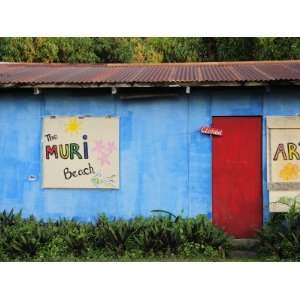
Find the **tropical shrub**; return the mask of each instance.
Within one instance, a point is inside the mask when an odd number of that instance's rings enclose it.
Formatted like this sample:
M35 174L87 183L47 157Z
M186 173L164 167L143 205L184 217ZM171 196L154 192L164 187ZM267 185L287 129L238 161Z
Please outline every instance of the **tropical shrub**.
M262 230L258 232L257 236L259 241L258 250L261 255L268 256L278 260L292 260L292 261L300 259L300 214L298 202L298 197L293 199L289 198L288 199L284 198L280 199L280 202L289 205L289 209L287 213L277 213L272 216L268 224L265 225Z
M124 221L120 220L109 221L104 215L97 220L95 228L95 244L97 248L104 249L109 253L113 255L120 256L124 254L126 250L133 248L132 243L134 235L138 232L140 228L140 224L135 220Z
M129 220L112 220L103 215L98 217L94 223L80 223L73 220L43 221L33 217L23 218L21 213L8 212L4 211L0 215L0 261L68 261L139 260L153 260L202 258L214 260L225 258L229 249L229 237L219 230L205 216L199 216L195 218L184 218L180 216L175 216L169 213L166 217L161 215L149 218L140 217Z
M0 247L5 254L9 257L13 259L20 258L24 259L28 259L32 258L36 256L40 248L48 243L52 238L50 229L48 231L47 225L41 221L39 222L33 217L26 219L21 219L21 214L13 215L12 211L8 216L4 217L5 213L1 215L3 223L1 223L1 230Z
M69 223L68 230L65 231L63 237L65 241L67 249L67 251L75 256L83 256L88 252L89 246L91 242L92 237L92 228L91 224L78 224L77 222Z

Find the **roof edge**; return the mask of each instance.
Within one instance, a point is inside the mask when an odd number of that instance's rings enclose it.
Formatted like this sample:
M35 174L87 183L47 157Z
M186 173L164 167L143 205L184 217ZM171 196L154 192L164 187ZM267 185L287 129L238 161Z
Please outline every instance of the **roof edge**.
M226 65L245 64L243 65L252 64L265 64L296 63L300 63L300 59L296 60L264 60L242 61L226 61L214 62L216 61L210 62L174 62L152 63L60 63L52 62L54 63L32 62L0 62L1 65L10 65L14 66L18 65L37 66L55 66L53 67L62 66L78 66L111 67L123 67L142 66L146 67L157 66L177 66L208 65Z
M12 83L4 84L0 84L0 89L19 88L24 89L35 88L46 89L44 88L54 89L58 89L67 88L65 89L74 88L81 88L85 89L92 88L90 89L99 88L154 88L152 87L161 88L166 88L195 87L244 87L274 86L282 86L293 85L297 86L300 85L300 80L287 80L277 81L257 81L235 82L237 81L229 82L206 82L200 83L190 82L186 82L175 84L162 83L148 84L136 83L128 84L122 83L124 84L16 84Z

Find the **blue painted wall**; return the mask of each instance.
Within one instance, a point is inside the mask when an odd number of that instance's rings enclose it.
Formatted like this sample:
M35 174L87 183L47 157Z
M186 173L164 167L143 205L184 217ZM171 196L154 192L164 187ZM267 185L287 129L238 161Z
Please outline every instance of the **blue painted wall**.
M193 89L189 96L180 91L179 97L147 99L123 100L102 90L44 90L41 95L34 96L31 90L0 90L0 163L1 167L0 184L0 210L7 209L23 210L24 215L32 214L44 218L72 217L82 220L93 220L99 213L105 213L109 216L128 218L138 215L150 216L152 209L165 209L177 214L181 213L186 216L194 216L198 214L206 214L211 218L211 137L199 134L198 127L211 124L212 116L257 115L294 115L300 112L300 87L273 87L269 90L253 88L217 88ZM40 151L42 118L46 115L91 115L95 116L116 115L120 117L120 173L121 181L119 190L41 189L41 155ZM268 195L266 181L266 130L264 117L263 128L263 184L264 220L268 219ZM30 175L37 176L37 181L29 181Z

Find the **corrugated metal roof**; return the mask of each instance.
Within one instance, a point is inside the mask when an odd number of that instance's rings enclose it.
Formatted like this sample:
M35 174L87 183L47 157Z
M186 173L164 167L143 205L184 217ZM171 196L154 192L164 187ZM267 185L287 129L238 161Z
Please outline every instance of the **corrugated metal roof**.
M241 84L248 83L264 83L280 81L300 81L300 60L292 60L288 61L264 61L240 62L184 63L148 64L63 64L29 63L0 63L0 86L41 86L45 85L54 86L69 86L78 85L83 86L94 85L98 86L139 85L203 85L207 84L216 85L220 83L228 84L233 83Z

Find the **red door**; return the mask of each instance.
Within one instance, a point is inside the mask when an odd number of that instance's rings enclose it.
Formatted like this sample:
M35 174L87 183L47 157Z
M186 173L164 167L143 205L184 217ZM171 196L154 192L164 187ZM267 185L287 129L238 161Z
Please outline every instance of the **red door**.
M213 161L212 165L213 187L213 223L228 233L238 238L249 238L255 236L256 230L260 228L262 224L262 164L261 160L262 154L262 126L261 117L213 117L213 128L223 129L223 136L213 136Z

